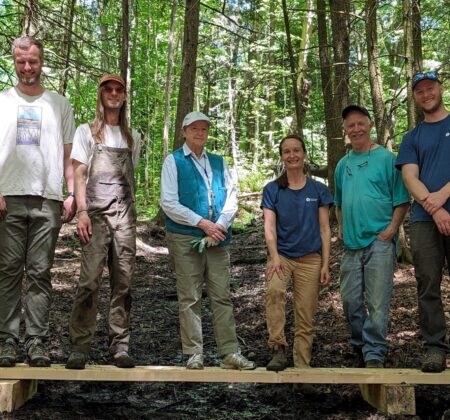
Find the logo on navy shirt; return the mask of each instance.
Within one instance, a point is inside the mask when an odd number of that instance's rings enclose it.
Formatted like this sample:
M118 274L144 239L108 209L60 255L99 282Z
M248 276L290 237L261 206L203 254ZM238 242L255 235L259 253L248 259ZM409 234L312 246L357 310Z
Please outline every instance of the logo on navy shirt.
M319 200L316 198L307 197L306 200L306 202L315 202Z

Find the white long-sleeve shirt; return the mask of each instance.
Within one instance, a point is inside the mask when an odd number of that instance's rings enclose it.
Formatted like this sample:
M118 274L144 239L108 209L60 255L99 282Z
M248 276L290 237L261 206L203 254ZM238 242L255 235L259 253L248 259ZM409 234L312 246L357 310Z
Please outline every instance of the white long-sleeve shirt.
M163 164L161 176L161 206L166 215L175 222L181 224L189 226L197 226L202 217L190 209L179 202L177 172L176 164L173 155L168 155ZM224 179L227 192L226 200L220 216L216 222L228 230L237 212L238 207L237 200L237 190L228 167L224 159ZM212 171L205 149L199 159L185 143L182 148L185 156L190 155L209 191L213 176ZM208 194L209 205L211 205L211 194Z

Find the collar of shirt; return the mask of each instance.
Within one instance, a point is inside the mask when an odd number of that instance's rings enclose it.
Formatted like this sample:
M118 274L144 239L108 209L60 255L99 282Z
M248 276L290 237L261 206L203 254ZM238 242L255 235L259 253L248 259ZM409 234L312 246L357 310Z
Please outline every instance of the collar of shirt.
M205 148L202 152L202 154L199 159L192 151L186 143L184 143L183 146L183 151L185 156L192 155L192 156L195 160L200 161L204 158L208 161L208 157Z

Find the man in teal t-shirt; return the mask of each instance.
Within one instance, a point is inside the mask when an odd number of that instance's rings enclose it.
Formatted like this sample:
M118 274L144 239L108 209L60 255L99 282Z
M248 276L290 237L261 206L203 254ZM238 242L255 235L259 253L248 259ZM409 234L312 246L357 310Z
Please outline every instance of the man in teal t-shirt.
M388 319L392 290L395 259L395 237L409 205L409 195L395 167L395 156L384 148L372 142L370 133L373 123L366 108L351 104L342 111L344 131L351 143L352 149L339 161L335 171L335 199L336 211L339 227L339 238L343 240L345 249L342 257L340 286L344 312L351 329L351 340L355 353L355 367L383 367L387 349L386 340Z

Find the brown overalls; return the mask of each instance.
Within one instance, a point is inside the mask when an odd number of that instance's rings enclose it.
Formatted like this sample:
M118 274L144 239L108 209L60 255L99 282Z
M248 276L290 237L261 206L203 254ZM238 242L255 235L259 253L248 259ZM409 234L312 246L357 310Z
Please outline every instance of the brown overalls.
M122 351L128 351L129 339L129 325L131 302L131 285L134 274L136 247L136 213L134 203L134 184L132 154L128 148L115 148L96 143L89 171L89 176L86 187L86 197L88 213L92 224L92 235L88 244L82 246L81 268L79 283L71 314L69 330L73 351L88 352L95 332L97 311L97 300L103 269L107 260L111 292L109 314L109 350L112 355Z

